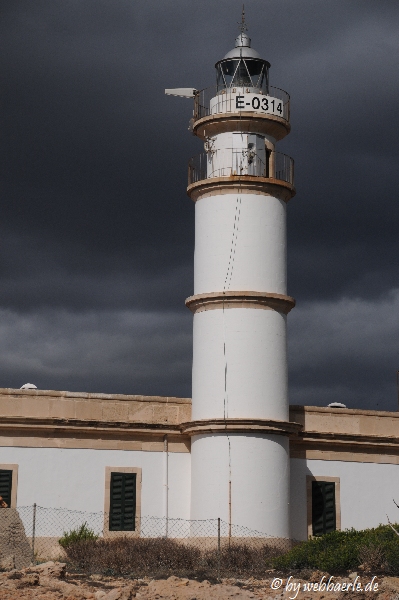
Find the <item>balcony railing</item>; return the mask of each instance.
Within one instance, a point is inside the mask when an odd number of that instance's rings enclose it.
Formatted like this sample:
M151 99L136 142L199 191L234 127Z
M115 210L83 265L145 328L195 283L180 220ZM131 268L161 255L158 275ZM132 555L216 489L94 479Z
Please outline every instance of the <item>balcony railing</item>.
M279 88L269 86L267 95L263 90L256 88L231 88L226 90L218 91L216 85L197 92L195 96L194 115L194 121L211 114L228 113L234 113L239 112L238 105L244 104L241 115L245 110L267 114L274 114L289 122L290 116L290 97L288 93ZM246 94L257 94L256 102L251 96L252 100L247 110L247 102L242 102L237 105L237 93L241 93L246 99Z
M269 152L264 161L258 156L246 150L234 150L228 151L224 150L222 158L217 156L217 152L213 153L204 153L197 155L190 159L188 169L188 184L190 185L209 178L224 177L232 177L253 176L279 180L294 185L294 160L290 157L284 154L277 152Z

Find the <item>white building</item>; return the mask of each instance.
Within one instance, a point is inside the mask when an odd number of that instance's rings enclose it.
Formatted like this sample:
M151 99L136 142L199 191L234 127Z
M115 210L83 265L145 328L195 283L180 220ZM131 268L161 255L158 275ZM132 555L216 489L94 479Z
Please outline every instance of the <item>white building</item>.
M218 518L278 538L305 539L310 535L338 529L371 527L397 517L393 498L399 499L399 413L353 410L335 407L288 407L286 340L287 315L296 303L287 293L286 270L286 206L295 193L292 159L276 152L276 143L290 132L288 94L269 85L269 64L254 51L243 26L234 49L216 64L218 84L206 90L168 90L171 94L194 97L193 133L203 141L206 153L190 161L188 194L195 203L195 227L194 294L185 302L194 314L193 385L192 399L72 393L26 389L0 389L0 494L10 506L38 505L93 512L106 512L105 531L134 531L141 516L202 520Z
M0 389L0 493L12 507L32 505L35 501L39 506L93 512L109 512L111 501L111 472L135 475L135 517L147 516L191 519L191 487L192 472L196 465L191 462L191 437L187 426L191 421L191 399L74 393L36 390ZM387 514L392 522L397 520L397 509L392 501L399 498L399 413L307 406L290 406L290 420L301 425L300 432L289 435L290 469L290 497L285 507L289 511L291 525L290 536L295 539L305 539L313 533L313 525L326 529L367 528L386 522ZM312 506L320 491L311 489L314 481L330 483L332 497L320 505ZM253 528L252 513L243 513L240 522L236 517L234 492L232 498L232 523ZM238 480L236 493L242 496L239 507L246 501L250 505L246 483ZM228 504L228 476L221 471L218 486L227 488L225 495ZM255 455L250 459L249 470L260 463L259 458ZM269 469L260 464L260 478L264 480ZM275 507L264 502L264 509L267 514L273 513ZM275 486L275 480L266 480L269 486ZM202 472L212 466L208 463L203 465ZM288 473L279 473L277 477L289 477ZM127 521L123 526L128 529L132 523Z

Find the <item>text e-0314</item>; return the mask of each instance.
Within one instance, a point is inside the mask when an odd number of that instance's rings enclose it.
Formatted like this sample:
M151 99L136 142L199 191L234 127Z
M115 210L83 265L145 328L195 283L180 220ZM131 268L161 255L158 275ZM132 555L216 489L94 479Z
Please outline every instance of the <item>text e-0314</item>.
M247 94L243 95L236 95L235 100L235 110L247 110L275 114L279 116L283 116L283 102L276 98L270 96L266 96L258 94Z

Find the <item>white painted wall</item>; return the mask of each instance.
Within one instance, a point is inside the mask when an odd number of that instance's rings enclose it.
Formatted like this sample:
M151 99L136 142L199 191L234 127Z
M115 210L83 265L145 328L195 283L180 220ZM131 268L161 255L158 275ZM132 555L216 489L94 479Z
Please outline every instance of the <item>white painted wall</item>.
M219 434L194 436L192 440L192 454L169 453L169 518L190 519L190 493L192 497L191 519L221 519L228 522L228 483L231 465L232 497L232 523L275 536L307 539L307 514L306 475L340 477L341 529L374 527L387 522L386 514L392 522L399 521L399 512L392 500L399 502L399 465L368 463L295 459L288 460L288 441L285 437L259 434L246 435L234 434L229 436ZM76 449L0 447L0 463L19 464L17 506L28 506L35 502L40 506L90 512L102 512L104 507L104 494L105 466L143 468L142 495L142 516L163 517L163 452ZM287 531L288 510L291 518L291 532ZM175 525L171 523L170 532L178 536ZM289 478L291 482L291 494L289 499ZM191 461L192 465L192 479L190 484Z
M169 518L180 519L190 519L191 479L191 455L182 453L169 453Z
M260 136L274 146L276 142L275 138L269 135L265 135L265 134L261 132L257 132L256 129L250 132L223 132L216 135L212 138L211 144L215 150L230 148L240 149L247 149L248 141L253 141L248 139L250 136L250 138L254 135L258 135ZM263 148L265 145L263 142Z
M260 135L253 132L227 132L219 134L213 138L205 142L204 146L207 153L207 177L218 177L236 175L248 175L267 176L266 161L267 163L265 139L271 144L275 141L269 136Z
M104 508L105 480L105 467L142 467L142 516L164 517L163 490L163 452L79 449L41 448L0 447L0 463L19 464L17 506L28 506L36 502L39 506L93 512L102 512ZM190 508L190 455L186 453L169 453L169 517L188 519Z
M276 537L289 537L289 466L288 439L282 436L255 434L249 435L235 434L229 435L218 434L193 436L192 441L192 488L191 519L214 519L219 517L228 523L229 517L229 475L231 466L232 498L232 523Z
M340 477L341 525L342 530L351 528L362 529L375 527L382 523L387 524L387 515L392 522L399 522L399 511L393 503L393 499L399 503L399 465L372 463L295 459L291 459L291 526L293 539L307 539L307 516L306 475Z
M224 290L259 291L282 294L286 294L286 203L274 197L252 194L227 194L218 196L204 197L195 203L195 245L194 268L194 294L209 292L220 292Z
M286 355L286 316L271 310L244 308L220 309L199 312L194 315L193 366L193 392L192 420L211 418L266 418L282 420L288 420L287 366ZM225 394L225 366L227 369Z

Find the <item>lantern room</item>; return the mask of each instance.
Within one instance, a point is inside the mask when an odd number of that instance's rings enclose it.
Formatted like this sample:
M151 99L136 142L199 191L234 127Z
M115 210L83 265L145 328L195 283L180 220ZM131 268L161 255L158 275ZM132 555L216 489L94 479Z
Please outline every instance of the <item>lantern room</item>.
M226 54L224 58L216 63L215 67L217 72L217 91L220 92L231 88L238 87L247 88L251 91L256 91L261 93L268 94L269 82L269 73L270 63L262 59L258 53L251 46L251 40L246 33L241 32L235 42L235 48Z

